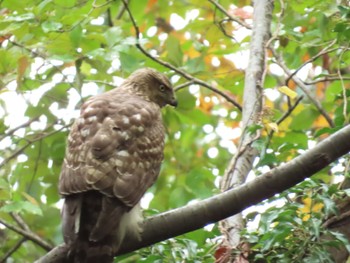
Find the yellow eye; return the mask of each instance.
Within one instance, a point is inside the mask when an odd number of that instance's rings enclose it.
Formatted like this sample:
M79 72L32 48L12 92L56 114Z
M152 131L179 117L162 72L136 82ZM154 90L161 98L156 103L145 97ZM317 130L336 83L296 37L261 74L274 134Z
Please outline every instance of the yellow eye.
M164 92L165 90L166 89L164 85L160 85L159 87L160 91Z

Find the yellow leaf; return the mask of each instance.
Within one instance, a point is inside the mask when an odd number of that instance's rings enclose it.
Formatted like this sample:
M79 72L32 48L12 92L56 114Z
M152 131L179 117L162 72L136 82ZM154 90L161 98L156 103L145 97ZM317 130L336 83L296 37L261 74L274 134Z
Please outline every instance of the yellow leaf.
M268 123L268 125L274 132L278 132L278 125L275 123Z
M309 220L310 218L310 214L314 212L320 212L324 206L322 203L316 203L309 197L305 198L301 201L304 203L304 206L298 209L303 215L302 220L305 221Z
M282 86L277 89L282 93L286 95L292 99L296 98L297 97L297 93L286 86Z

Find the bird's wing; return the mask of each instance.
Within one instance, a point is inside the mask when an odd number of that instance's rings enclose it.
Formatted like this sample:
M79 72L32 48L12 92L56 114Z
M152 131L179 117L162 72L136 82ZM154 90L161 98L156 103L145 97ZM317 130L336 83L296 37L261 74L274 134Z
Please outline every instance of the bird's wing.
M78 118L73 126L68 139L68 146L60 177L59 188L60 193L64 196L81 193L91 190L95 190L103 194L102 202L96 223L91 231L90 240L99 240L109 233L109 231L119 224L120 216L138 203L145 192L153 183L158 176L161 162L163 158L164 136L164 131L159 108L155 105L136 98L120 95L116 98L106 93L101 96L96 96L83 105L80 118ZM67 232L71 233L73 227L77 233L77 217L80 207L84 206L84 199L70 197L63 212L65 214Z

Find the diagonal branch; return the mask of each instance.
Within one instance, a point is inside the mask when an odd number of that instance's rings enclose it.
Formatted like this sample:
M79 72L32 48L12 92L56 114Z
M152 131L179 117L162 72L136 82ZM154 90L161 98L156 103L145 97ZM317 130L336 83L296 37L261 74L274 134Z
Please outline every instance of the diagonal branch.
M292 78L293 80L300 88L309 99L315 106L319 112L323 115L326 120L331 127L335 127L335 125L332 119L328 114L323 108L319 101L315 98L314 97L308 89L306 84L299 78L295 75ZM269 48L276 59L276 61L280 67L284 70L284 71L289 77L292 73L293 74L290 70L285 64L283 59L281 55L277 54L276 50L270 46Z
M242 109L241 105L224 92L210 85L202 80L199 79L194 77L186 72L176 67L169 63L155 57L151 55L148 51L144 49L140 43L140 31L138 26L130 10L126 1L127 0L122 0L124 4L126 10L129 15L130 18L132 23L135 30L136 43L135 46L146 56L161 65L172 70L194 84L197 84L207 88L208 89L218 94L223 97L228 101L231 103L241 111L242 111Z
M251 26L243 21L237 18L230 15L225 8L220 5L217 1L211 0L207 0L211 3L224 14L232 21L233 21L248 29L252 29L252 26Z
M21 235L27 239L32 241L37 244L44 249L48 251L52 249L53 247L52 245L48 243L36 234L20 228L9 223L1 219L0 218L0 223L9 229Z
M324 48L317 54L306 61L301 65L292 73L288 76L285 82L287 87L289 82L305 65L306 65L312 62L313 62L321 56L338 50L342 48L334 48L330 49L337 41L337 39L335 39L328 45Z
M41 140L45 138L53 135L57 133L70 126L71 124L70 122L69 124L62 126L60 129L52 131L53 132L46 133L31 140L27 139L27 143L23 146L19 148L9 156L4 159L0 164L0 168L1 168L5 165L11 160L16 157L23 152L23 151L34 143ZM46 130L50 128L54 125L57 123L55 123L46 129Z
M189 205L179 208L148 218L145 222L141 241L137 240L127 240L122 245L121 249L118 254L124 254L153 244L160 241L199 229L211 223L221 220L230 216L241 212L242 210L284 191L316 173L350 151L350 124L319 143L313 148L307 151L293 160L270 171L234 189L219 194L194 204ZM68 248L63 244L58 246L36 262L39 263L64 263Z
M22 124L10 130L9 130L4 134L0 137L0 141L7 137L7 136L11 136L12 135L18 130L22 128L25 128L31 125L32 122L33 124L33 122L38 120L39 118L40 117L35 117Z
M294 104L289 107L288 109L276 122L277 125L281 124L294 110L299 104L302 101L303 97L304 96L300 96L294 103ZM272 137L274 133L274 129L273 131L272 129L268 135L268 141L265 148L267 149L271 140Z
M4 262L3 263L7 262L7 259L18 249L19 249L22 244L26 241L27 241L27 238L21 238L13 247L4 254L2 258L0 258L0 262Z
M11 212L10 214L11 216L17 223L21 228L27 231L30 231L30 229L26 222L23 219L19 214Z

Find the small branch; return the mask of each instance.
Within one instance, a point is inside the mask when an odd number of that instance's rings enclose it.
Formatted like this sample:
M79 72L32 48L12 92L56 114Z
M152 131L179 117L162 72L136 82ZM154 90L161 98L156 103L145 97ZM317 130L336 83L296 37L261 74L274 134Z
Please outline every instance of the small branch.
M125 5L123 6L121 6L120 10L119 10L117 15L116 18L118 20L120 20L123 15L125 11ZM131 2L127 0L126 1L126 3L128 4Z
M310 63L315 61L315 60L321 56L325 55L325 54L333 52L342 48L336 48L330 49L330 47L334 45L336 43L337 39L334 39L329 45L324 48L317 54L305 62L300 66L292 73L288 76L285 82L287 87L289 82L289 81L306 65Z
M195 83L192 81L188 81L190 82L186 82L175 87L174 90L177 91L178 91L184 88L193 84Z
M217 2L213 0L207 0L211 3L224 14L231 20L235 22L248 29L252 29L252 26L251 26L243 21L237 18L230 15L224 7L223 7Z
M277 125L281 124L294 110L299 104L302 101L303 97L304 96L300 96L295 102L293 105L289 106L288 110L279 118L276 122ZM269 144L274 133L274 129L273 131L272 129L268 135L268 141L266 145L266 148L268 148Z
M136 38L136 42L135 46L147 57L151 59L161 65L172 70L194 84L197 84L207 88L223 97L228 101L231 103L241 111L242 111L242 109L241 105L224 92L212 86L201 80L196 78L184 71L177 68L171 64L160 59L156 58L146 51L140 44L140 31L138 26L130 10L126 1L122 0L124 4L125 8L128 13L136 33L135 32Z
M19 240L10 250L5 253L5 254L0 260L1 263L5 263L10 256L19 248L22 244L23 243L27 240L27 238L23 238Z
M296 108L303 98L303 96L300 96L291 107L288 108L288 112L287 110L276 123L278 124L276 125L278 125L284 121L293 111Z
M342 58L345 53L348 49L345 49L344 51L343 49L339 57L339 61L337 69L337 73L339 77L341 84L342 88L343 102L344 103L343 108L343 116L347 124L349 121L349 119L347 115L347 106L348 101L346 93L346 89L343 78L341 72L340 63L342 60Z
M73 84L69 81L67 77L62 71L59 67L53 64L48 60L47 59L44 55L39 53L39 52L33 50L21 44L14 41L12 41L9 39L7 40L13 45L21 48L25 50L31 54L32 56L36 57L40 57L43 59L59 72L63 77L63 80L67 83L73 88L74 88Z
M18 130L22 128L25 128L29 126L30 124L39 119L39 117L34 117L36 118L33 118L22 124L8 131L0 137L0 141L7 137L7 136L11 136L12 135Z
M29 227L20 215L16 213L11 212L10 214L11 216L17 223L21 228L27 231L31 231Z
M350 77L327 77L329 76L322 78L321 79L317 79L312 81L304 81L304 84L307 85L313 85L321 82L334 81L341 80L339 81L344 80L350 80Z
M214 21L214 22L219 28L222 33L227 37L235 41L236 42L238 42L232 35L227 33L225 29L224 23L230 21L229 19L223 19L218 22Z
M47 251L51 250L53 247L52 245L48 243L36 234L32 232L27 231L10 224L1 219L0 220L0 224L4 225L4 226L13 231L32 241Z
M16 157L20 154L28 147L34 143L59 132L65 128L69 127L72 124L67 124L69 125L66 125L57 130L55 130L51 132L38 137L31 140L27 139L28 143L18 149L9 156L3 160L1 164L0 163L0 168L1 168L7 163L11 160ZM51 125L52 126L55 124ZM50 128L49 126L48 128Z
M294 81L300 88L313 104L314 104L317 109L324 117L328 123L330 127L335 127L335 125L333 121L326 111L323 109L320 103L317 99L315 99L302 80L300 79L295 75L292 78ZM285 64L282 57L278 54L277 53L275 49L270 46L270 49L277 61L277 63L284 71L289 77L292 73L289 69Z
M115 0L111 0L109 1L108 1L100 5L97 5L95 0L93 3L92 6L94 9L97 9L105 6L110 4L111 3L115 2Z

